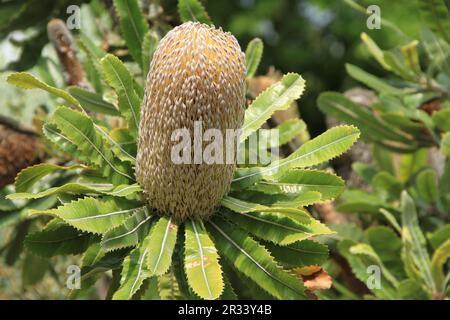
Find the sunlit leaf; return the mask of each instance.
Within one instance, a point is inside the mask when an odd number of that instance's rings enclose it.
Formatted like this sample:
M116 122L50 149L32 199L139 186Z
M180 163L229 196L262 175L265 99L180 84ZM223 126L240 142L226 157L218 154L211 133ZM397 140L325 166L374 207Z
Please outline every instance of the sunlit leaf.
M8 76L7 82L20 88L27 89L40 89L48 92L63 99L71 105L76 107L81 108L80 102L67 92L61 89L50 86L39 80L32 75L28 73L24 72L14 73Z
M247 109L245 113L245 118L240 139L242 142L251 134L260 128L271 116L276 111L285 110L289 108L291 103L302 95L305 88L305 81L300 75L293 73L288 73L278 82L274 84L259 95Z
M121 275L120 287L113 296L113 300L119 300L130 299L139 289L142 285L145 279L149 278L151 275L147 268L146 263L147 256L149 255L149 251L148 247L149 241L149 237L147 237L138 247L131 251L129 255L124 259Z
M339 126L333 128L305 143L298 149L286 158L275 161L266 167L238 168L232 181L235 187L243 188L253 184L264 178L272 181L274 176L281 176L291 168L301 168L314 166L334 158L340 155L349 149L359 137L359 130L352 126Z
M161 217L152 228L149 235L150 238L148 247L150 254L148 255L147 262L148 269L152 275L162 275L167 272L171 264L172 255L176 243L178 226L173 222L171 218Z
M233 227L221 219L215 218L208 222L207 228L214 238L216 246L223 257L232 264L235 268L254 281L260 287L273 296L279 299L305 299L304 290L303 286L300 280L288 273L283 271L276 263L267 250L238 228Z
M136 206L136 204L119 198L101 199L89 198L85 198L60 206L55 209L41 211L37 210L31 211L30 214L44 214L56 216L72 226L80 230L99 234L103 234L112 228L118 226L137 210L141 208Z
M214 244L207 233L205 228L202 222L196 222L192 220L186 223L185 228L185 268L188 282L193 291L203 299L216 299L220 297L224 289L224 282L222 276L222 271L219 262L219 257Z
M114 5L119 18L120 18L120 24L122 35L126 42L128 48L135 61L142 67L142 44L146 33L148 32L149 28L142 11L139 6L139 1L135 0L114 0Z

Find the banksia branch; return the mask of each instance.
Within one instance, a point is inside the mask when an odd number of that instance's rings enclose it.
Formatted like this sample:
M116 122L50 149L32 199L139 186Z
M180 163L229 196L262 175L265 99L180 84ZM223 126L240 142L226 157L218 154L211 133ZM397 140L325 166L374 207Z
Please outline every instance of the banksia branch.
M244 84L245 76L244 55L236 39L230 34L203 24L188 22L170 31L161 41L153 57L147 79L145 100L142 107L141 114L136 171L139 183L143 186L146 199L151 207L162 213L166 213L178 220L190 218L203 218L211 215L222 197L228 192L235 167L235 163L219 164L174 164L171 158L171 150L176 143L171 138L174 131L185 128L190 132L191 145L194 145L194 126L196 121L202 121L202 130L219 129L224 137L227 129L237 130L243 125L245 96Z

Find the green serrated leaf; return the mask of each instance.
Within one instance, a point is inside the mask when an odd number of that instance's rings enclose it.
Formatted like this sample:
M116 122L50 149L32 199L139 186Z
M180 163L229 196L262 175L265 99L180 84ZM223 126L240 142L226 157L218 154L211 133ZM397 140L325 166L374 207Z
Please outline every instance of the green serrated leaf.
M214 218L208 222L207 227L208 231L213 235L217 247L222 256L232 264L235 268L254 281L259 286L271 295L279 299L305 299L303 284L299 279L288 273L283 271L277 264L266 249L251 238L244 232L238 228L235 228L223 220L218 218Z
M258 130L271 116L276 111L285 110L290 107L291 103L302 95L305 87L305 81L300 75L293 73L287 73L281 80L270 87L260 94L247 109L245 113L245 118L240 139L241 142L254 132Z
M65 135L58 129L56 125L49 123L45 123L42 128L44 134L48 141L54 144L58 149L62 151L70 154L74 154L77 152L77 148L74 142Z
M114 128L110 133L110 137L115 141L115 145L113 147L113 151L120 160L124 161L128 161L134 164L136 160L137 148L137 143L136 139L132 136L127 128Z
M430 270L431 262L426 247L425 238L418 223L418 218L416 208L413 200L406 191L403 191L401 198L402 220L402 238L405 249L405 254L409 256L420 272L422 278L427 285L432 291L436 291L436 286Z
M67 167L46 163L42 163L24 169L16 176L15 182L16 192L27 192L31 191L34 184L39 181L46 176L60 170L68 171L69 170L75 170L83 167L79 165L75 165Z
M18 193L12 194L7 197L10 199L37 199L45 197L52 195L63 193L78 194L89 194L96 193L100 194L108 191L112 191L113 186L112 184L98 185L94 185L74 183L68 183L58 187L52 187L40 192L34 193Z
M43 191L36 193L17 193L11 194L6 197L9 199L38 199L46 197L53 195L65 193L70 194L100 194L113 196L120 197L127 197L142 190L140 186L136 184L132 185L120 185L116 187L111 184L96 184L68 183L58 187L52 187Z
M114 0L114 4L117 13L120 19L121 32L129 50L135 62L137 62L142 68L142 45L145 35L149 30L145 17L140 8L138 0Z
M68 137L72 143L76 145L78 151L75 156L95 167L101 169L104 177L111 177L112 181L117 184L126 183L130 180L134 180L130 173L131 169L126 165L114 157L107 143L104 139L101 133L98 132L94 126L93 121L87 116L66 107L59 107L55 112L52 118L52 121L64 135Z
M270 194L298 194L312 191L320 193L320 198L322 201L327 200L331 200L339 196L343 192L345 184L341 178L331 173L315 170L292 169L275 181L261 181L248 189L254 190Z
M199 0L178 0L178 11L182 22L186 22L190 21L203 23L211 25L212 22L208 14L203 6Z
M298 149L286 158L272 162L268 167L238 168L232 181L235 188L242 188L247 187L257 182L263 178L274 181L274 177L281 176L291 168L295 168L310 167L327 161L340 155L349 149L359 137L359 130L352 126L339 126L331 129L311 140L305 143Z
M106 81L115 91L118 97L118 106L121 113L127 121L131 133L133 137L137 137L140 118L140 100L133 86L133 77L124 64L116 57L108 53L100 62Z
M54 219L41 231L30 233L25 239L25 246L35 254L44 257L51 257L57 255L61 255L78 254L84 252L89 246L91 241L91 237L88 233L82 232L70 226L58 219Z
M311 217L309 213L305 210L301 208L291 207L266 206L261 204L255 203L250 202L242 200L229 196L224 196L221 201L221 204L226 208L238 213L268 212L281 213L287 216L292 218L296 221L306 224L310 223Z
M141 207L136 207L136 204L119 198L102 199L90 198L85 198L72 202L68 203L55 209L40 211L38 210L30 211L30 214L46 214L55 216L60 218L72 226L80 230L98 234L102 234L124 222L127 218Z
M148 233L151 224L151 220L153 216L149 213L147 207L142 207L144 208L137 209L132 216L123 221L120 225L106 232L103 237L101 243L103 248L107 251L115 250L136 245L146 237Z
M159 38L156 33L156 32L150 30L146 34L143 41L142 48L142 54L143 52L142 58L143 60L142 65L144 78L146 77L149 71L150 64L152 60L153 56L154 53L159 43Z
M192 220L186 223L185 228L185 259L184 264L187 278L189 285L195 293L204 299L216 299L220 297L224 289L224 282L222 276L222 271L219 262L219 257L214 244L207 233L202 221L196 222Z
M319 235L333 234L334 232L329 229L324 225L312 218L306 223L302 223L296 220L295 214L288 215L276 211L270 212L255 212L247 213L243 212L239 213L222 209L221 214L228 219L246 230L250 233L261 239L272 242L279 245L287 245Z
M171 264L172 255L176 243L178 226L173 222L171 218L161 217L152 228L149 235L150 239L148 248L150 253L147 260L148 269L152 275L157 275L157 276L165 274L168 270Z
M78 87L69 87L68 92L79 101L82 106L84 110L89 111L115 116L119 116L121 114L114 105L104 100L103 99L102 95L92 92L86 90Z
M81 109L81 106L78 100L64 90L60 89L50 86L39 80L32 75L28 73L24 72L20 72L18 73L14 73L8 76L7 82L20 88L27 89L40 89L48 92L65 100L71 105Z
M138 247L131 251L129 255L124 259L122 268L121 279L120 284L121 282L120 288L114 293L113 298L115 300L126 300L131 298L139 289L142 285L144 281L150 277L150 273L147 268L146 263L147 256L149 255L149 237L146 237L142 243Z
M253 77L257 70L259 64L261 60L263 53L263 44L262 40L258 38L253 38L255 39L251 40L247 46L245 53L246 74L247 78L249 78Z
M327 246L311 240L304 240L285 246L279 246L268 242L263 245L270 251L271 255L285 267L289 269L313 265L321 265L327 260L329 252Z

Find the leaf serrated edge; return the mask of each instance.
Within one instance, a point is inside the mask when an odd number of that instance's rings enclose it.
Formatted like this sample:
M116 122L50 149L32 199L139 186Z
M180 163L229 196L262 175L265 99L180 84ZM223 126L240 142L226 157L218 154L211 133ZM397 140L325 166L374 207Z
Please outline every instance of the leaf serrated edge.
M312 173L316 172L321 174L325 173L339 180L344 185L342 186L343 190L335 197L331 197L324 200L320 200L316 202L313 203L316 204L322 204L330 202L340 197L345 190L345 181L344 179L333 172L320 170L308 167L304 168L292 168L291 171L307 171ZM278 180L267 180L263 179L260 181L268 183L273 182L274 182L282 184L286 182L281 182L277 179ZM252 186L247 187L243 189L245 190L251 187ZM291 183L290 184L294 185L297 183ZM319 193L321 192L317 191L315 191ZM288 184L290 183L285 183Z
M297 278L290 270L286 270L279 265L277 260L273 257L269 250L258 241L253 238L245 229L239 228L245 232L247 236L253 240L256 244L258 246L264 250L270 258L271 261L277 269L290 275ZM267 271L262 265L261 270L267 275L274 280L280 283L298 294L297 289L293 288L285 283L278 279L273 277L271 273ZM220 228L212 221L207 221L211 225L223 236L225 232ZM226 234L228 239L232 242L233 246L237 246L238 250L248 257L242 250L240 246L230 237ZM264 288L258 285L255 281L251 279L252 281L256 283L259 288L270 295L276 298L274 295ZM304 295L304 286L302 280L299 281L303 289L302 295ZM254 258L250 256L252 262L260 266L258 262L254 260ZM237 226L236 224L232 223L233 226ZM240 274L243 274L243 273L239 271ZM248 277L244 274L244 276Z
M255 171L247 175L243 175L237 178L233 178L232 183L242 180L247 179L251 177L259 175L263 175L266 172L270 172L275 170L287 164L288 163L298 160L298 158L287 160L289 161L282 161L288 159L286 158L280 160L277 164L278 165L272 166L262 167L260 171ZM355 131L352 135L356 135L356 138L351 144L348 149L338 154L337 154L333 157L328 159L328 161L332 160L340 156L349 150L356 142L359 138L360 136L360 132L358 128L352 125L345 125L343 126L338 126L335 128L340 127L348 127L356 130ZM339 141L349 137L347 136L339 139L338 142ZM308 153L300 156L303 156L308 155ZM243 189L246 189L250 186L247 186ZM336 140L334 140L333 143L336 143ZM309 140L312 141L314 140Z
M135 214L138 212L135 212L135 213L129 217L122 223L119 225L109 228L106 232L102 234L101 241L101 245L105 252L113 252L121 249L135 247L140 244L129 245L126 245L111 249L107 249L103 247L104 242L106 234L107 233L122 226L127 220L133 218L134 214ZM150 220L154 218L155 217L149 214L148 213L148 217L142 221L133 229L127 234L125 236L135 231ZM143 206L134 209L137 211L141 209L147 210L147 206Z

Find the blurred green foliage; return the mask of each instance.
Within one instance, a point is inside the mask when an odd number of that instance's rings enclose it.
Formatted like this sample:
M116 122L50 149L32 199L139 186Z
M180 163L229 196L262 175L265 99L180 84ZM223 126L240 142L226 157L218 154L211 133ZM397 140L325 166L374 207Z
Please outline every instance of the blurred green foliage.
M395 23L408 36L403 38L391 30L384 27L378 30L369 30L366 25L367 16L353 9L342 0L335 1L325 0L241 0L219 1L205 0L203 2L214 22L235 35L243 47L256 36L264 40L264 53L259 72L264 74L271 65L284 72L292 71L302 73L308 84L308 89L300 104L300 110L307 123L313 136L325 130L324 119L316 107L315 102L319 93L326 90L342 91L356 84L346 76L345 63L350 61L375 74L382 74L382 70L371 60L361 44L360 37L361 32L366 32L387 49L418 37L420 30L420 16L416 1L363 0L356 1L364 7L374 4L380 7L382 17ZM162 1L165 11L169 14L176 15L176 0Z
M324 118L317 108L315 102L319 93L328 90L342 91L356 84L346 74L344 64L349 61L374 74L381 75L382 71L377 64L370 60L367 51L363 49L359 36L362 32L366 32L378 43L382 43L384 50L417 38L420 31L420 16L417 1L359 0L355 1L364 8L374 4L380 6L382 18L393 22L405 33L404 37L385 27L378 30L369 30L366 25L367 16L348 5L347 0L330 1L326 0L204 0L202 1L213 21L224 29L233 33L244 48L251 39L259 36L264 42L264 54L258 73L265 73L270 66L275 66L284 73L289 71L300 72L308 82L307 94L302 98L300 110L314 136L325 130ZM34 20L21 19L21 24L15 24L6 19L0 23L0 36L4 39L11 30L26 30L30 32L29 27L34 25L34 31L26 39L33 40L20 43L21 46L40 45L35 48L29 48L17 63L10 64L6 69L25 70L36 63L46 39L42 36L45 32L46 23L53 17L67 18L67 13L63 9L67 7L67 0L52 1L51 7L41 6L39 11L33 11ZM152 8L152 4L160 4L173 25L178 24L177 0L142 0L143 6ZM0 4L0 8L16 5L18 8L25 3L35 4L36 0L14 0ZM70 4L78 4L84 1L70 1ZM82 14L82 28L85 27ZM44 41L36 41L40 36Z

